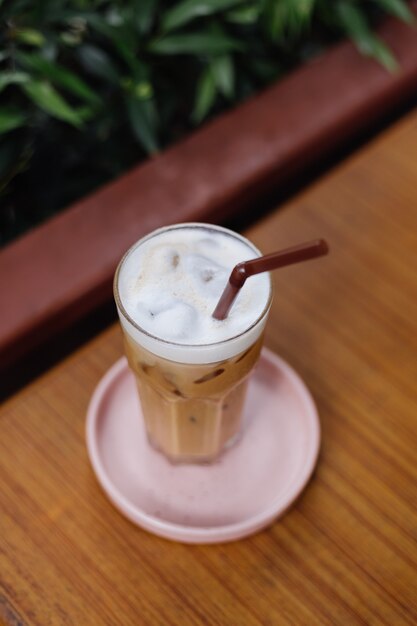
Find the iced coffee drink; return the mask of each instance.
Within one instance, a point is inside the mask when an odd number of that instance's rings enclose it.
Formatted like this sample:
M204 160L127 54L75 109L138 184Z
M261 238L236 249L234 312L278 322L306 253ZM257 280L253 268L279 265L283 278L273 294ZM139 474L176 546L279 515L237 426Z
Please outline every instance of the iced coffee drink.
M271 286L269 274L261 274L250 279L241 291L227 319L220 321L213 318L212 314L226 284L231 270L237 263L259 256L259 252L249 241L227 229L205 224L181 224L155 231L135 244L123 258L116 273L114 288L129 364L135 375L147 432L150 443L174 462L210 462L235 441L240 431L242 412L249 375L259 357L263 331L271 301Z

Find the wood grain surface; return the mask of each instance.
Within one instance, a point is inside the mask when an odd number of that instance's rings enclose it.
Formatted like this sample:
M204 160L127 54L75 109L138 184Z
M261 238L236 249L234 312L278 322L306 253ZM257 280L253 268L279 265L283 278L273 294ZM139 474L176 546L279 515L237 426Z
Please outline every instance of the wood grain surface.
M286 516L258 535L235 543L215 546L187 546L159 539L133 526L112 507L98 486L88 462L84 440L85 413L91 393L102 375L122 353L119 328L112 328L10 400L0 410L0 576L1 590L0 615L6 625L117 625L130 626L211 625L411 625L417 623L416 477L417 283L416 260L417 241L417 115L413 114L299 197L246 234L266 252L320 235L328 239L332 253L325 259L279 271L275 276L276 292L265 344L287 359L303 375L318 404L324 433L318 467L308 487Z

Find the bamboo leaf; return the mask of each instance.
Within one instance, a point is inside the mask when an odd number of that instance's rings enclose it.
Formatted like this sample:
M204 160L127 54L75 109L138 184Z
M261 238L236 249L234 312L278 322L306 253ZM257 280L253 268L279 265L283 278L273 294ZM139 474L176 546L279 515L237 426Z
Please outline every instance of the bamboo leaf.
M292 37L298 35L311 20L314 8L315 0L281 0L278 2L275 0L268 0L265 4L266 27L273 41L281 42L288 36Z
M368 36L369 28L365 18L362 12L350 2L345 0L341 0L337 6L337 14L342 26L349 35L357 39Z
M217 88L225 97L230 98L233 96L234 90L234 67L232 57L229 55L224 55L213 58L210 64L211 71Z
M87 21L92 27L111 41L120 55L134 73L136 78L145 78L146 71L143 65L137 58L136 50L137 42L135 32L130 23L124 23L119 26L114 26L107 23L101 16L92 14L87 17Z
M79 45L80 44L82 40L80 34L78 33L75 34L71 32L62 32L59 36L60 41L64 44L71 47L75 47Z
M373 58L386 68L388 72L395 73L399 68L398 63L391 51L383 41L371 33L370 36L366 42L364 41L358 44L359 50L365 55Z
M78 108L77 109L77 114L82 122L84 123L90 121L95 117L97 113L97 109L93 106L89 105L85 105Z
M0 107L0 134L6 133L16 128L24 125L27 120L27 116L22 112L18 109L14 107Z
M211 15L242 3L243 0L183 0L183 2L178 3L171 9L166 12L161 23L163 32L168 32L183 26L196 18Z
M134 8L135 18L135 22L137 27L140 34L147 34L151 28L154 18L157 6L157 0L136 0Z
M216 86L214 78L210 68L207 68L202 74L197 85L194 109L192 115L193 123L200 123L207 115L214 103L216 96Z
M376 2L382 9L408 24L412 25L416 23L416 17L406 2L402 0L375 0Z
M44 78L48 79L72 93L93 104L100 104L100 99L92 89L81 79L77 75L60 65L37 54L31 54L17 53L16 58L24 67L37 71L42 74Z
M5 71L0 74L0 92L4 90L8 86L12 84L21 84L30 80L30 76L27 73L19 71Z
M44 45L45 41L45 37L40 31L30 28L20 28L15 31L14 35L16 39L26 44L31 45L36 47L40 47Z
M386 45L376 36L371 31L362 13L352 4L345 1L340 1L337 6L340 23L346 33L354 42L361 53L366 56L372 57L381 63L389 72L394 72L399 68L396 59Z
M77 127L82 126L82 121L76 110L72 108L54 88L51 84L45 81L34 80L28 83L24 83L20 86L30 100L47 113L56 118L67 122Z
M77 53L83 66L89 73L107 81L118 84L120 80L119 72L118 71L110 56L101 49L90 44L84 44L78 48Z
M227 20L232 23L244 25L248 25L255 24L259 18L261 12L261 8L260 4L251 4L240 7L237 7L229 11L225 16Z
M163 55L188 54L220 54L229 52L242 50L243 46L241 42L224 34L204 31L200 33L191 33L179 35L173 35L164 37L151 42L148 48L150 52Z
M152 101L148 100L146 101L133 97L126 98L126 106L131 128L136 138L144 148L148 154L155 154L158 150L158 144L155 130L156 122L156 116Z

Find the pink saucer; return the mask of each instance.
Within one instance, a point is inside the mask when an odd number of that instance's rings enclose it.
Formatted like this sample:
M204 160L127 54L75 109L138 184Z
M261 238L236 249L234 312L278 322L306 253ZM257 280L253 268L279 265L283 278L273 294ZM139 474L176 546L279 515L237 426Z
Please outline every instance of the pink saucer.
M316 408L309 392L300 378L284 361L267 349L263 349L260 361L250 383L245 412L244 430L241 439L216 462L210 465L173 465L161 454L150 447L147 441L134 379L124 357L116 362L99 383L90 402L87 418L87 446L92 465L99 482L113 504L134 523L151 532L169 539L190 543L212 543L236 540L260 530L285 512L305 487L316 464L320 440L320 427Z

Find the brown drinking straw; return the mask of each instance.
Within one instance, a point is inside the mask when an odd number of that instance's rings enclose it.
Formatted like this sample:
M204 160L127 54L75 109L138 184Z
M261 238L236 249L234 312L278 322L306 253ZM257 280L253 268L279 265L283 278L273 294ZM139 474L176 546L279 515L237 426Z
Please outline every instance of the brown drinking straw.
M303 243L280 251L237 264L231 272L228 282L212 315L215 319L224 320L227 316L240 290L248 277L257 274L272 270L292 264L301 262L327 254L329 250L327 243L324 239L317 239L310 242Z

